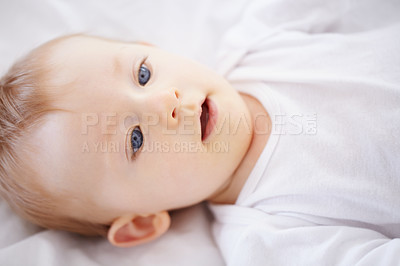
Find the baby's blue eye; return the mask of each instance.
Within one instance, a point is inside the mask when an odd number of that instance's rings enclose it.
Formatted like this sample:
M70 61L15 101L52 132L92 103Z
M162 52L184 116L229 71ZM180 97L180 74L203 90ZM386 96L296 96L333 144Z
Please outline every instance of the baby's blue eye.
M143 135L139 127L137 127L132 131L131 138L131 145L133 153L134 154L138 151L143 144Z
M150 71L143 63L140 67L138 74L138 80L140 85L142 86L146 85L146 84L149 80L151 75Z

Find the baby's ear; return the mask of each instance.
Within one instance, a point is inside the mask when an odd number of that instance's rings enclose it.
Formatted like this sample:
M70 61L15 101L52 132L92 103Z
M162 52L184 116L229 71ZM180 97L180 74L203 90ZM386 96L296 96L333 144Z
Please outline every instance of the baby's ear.
M116 246L121 247L128 247L137 245L151 241L157 238L163 234L167 231L170 225L170 217L168 212L164 211L156 214L146 215L125 215L118 218L113 222L108 232L108 239L110 243Z

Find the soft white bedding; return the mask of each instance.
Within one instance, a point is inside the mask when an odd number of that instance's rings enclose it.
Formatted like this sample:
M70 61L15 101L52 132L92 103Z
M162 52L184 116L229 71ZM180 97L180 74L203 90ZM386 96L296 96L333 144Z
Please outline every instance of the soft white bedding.
M78 32L130 41L143 40L154 44L168 50L192 58L210 66L214 64L216 47L223 31L233 23L240 12L243 1L217 1L205 0L143 1L121 0L108 1L88 0L84 1L50 0L0 1L0 74L2 75L15 60L37 45L60 35ZM0 232L0 265L151 265L224 265L210 232L210 224L211 218L202 204L176 213L173 217L172 226L166 235L154 242L138 247L119 249L112 246L104 239L87 239L69 233L43 230L22 220L13 214L5 202L0 199L0 219L2 226Z
M14 215L4 202L0 203L0 211L2 226L0 233L0 265L38 265L42 266L67 265L82 265L86 266L107 265L224 265L219 252L212 239L209 224L211 218L203 205L199 205L183 210L178 211L173 214L171 229L159 240L133 248L117 248L110 245L105 239L97 238L87 238L65 232L39 229L35 226L20 219Z

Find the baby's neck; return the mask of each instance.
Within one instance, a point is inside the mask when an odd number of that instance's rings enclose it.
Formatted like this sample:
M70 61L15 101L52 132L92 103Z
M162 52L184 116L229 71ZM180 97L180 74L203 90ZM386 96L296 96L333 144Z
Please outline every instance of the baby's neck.
M263 150L269 138L271 131L271 126L272 126L270 117L261 103L253 97L246 94L241 94L241 95L247 106L250 112L253 125L253 133L251 142L247 151L243 159L231 177L229 183L224 190L215 197L209 200L211 203L226 204L234 204L236 201L243 187Z

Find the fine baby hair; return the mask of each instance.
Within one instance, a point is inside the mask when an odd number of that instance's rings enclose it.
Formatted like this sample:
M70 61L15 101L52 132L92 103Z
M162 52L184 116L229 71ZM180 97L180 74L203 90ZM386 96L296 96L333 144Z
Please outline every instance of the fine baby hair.
M61 39L57 39L34 50L14 64L0 80L0 155L0 187L1 195L20 216L42 227L66 230L89 235L106 235L108 226L89 223L72 219L68 217L56 216L60 207L57 203L58 199L43 189L38 182L38 174L31 164L35 155L35 150L28 142L30 134L41 125L43 116L56 110L52 105L53 96L49 89L48 79L52 74L52 66L46 57L48 50Z

